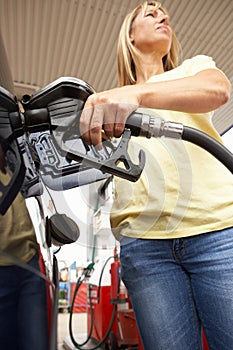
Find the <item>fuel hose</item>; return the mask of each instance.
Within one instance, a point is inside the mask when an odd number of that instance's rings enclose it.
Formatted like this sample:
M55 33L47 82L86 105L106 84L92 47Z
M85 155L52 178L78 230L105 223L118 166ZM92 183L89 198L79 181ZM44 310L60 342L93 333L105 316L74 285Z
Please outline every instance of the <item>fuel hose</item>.
M213 138L212 138L208 135L196 129L190 127L184 126L183 129L182 139L191 142L196 145L199 146L207 151L220 161L232 174L233 172L233 154L223 145Z
M165 137L177 139L181 139L192 143L202 148L207 151L211 154L217 159L233 174L233 154L222 144L212 137L205 133L201 131L191 127L186 126L180 123L172 122L163 120L160 116L150 116L142 113L134 112L128 118L126 124L126 128L130 129L132 136L143 136L148 138L155 137Z

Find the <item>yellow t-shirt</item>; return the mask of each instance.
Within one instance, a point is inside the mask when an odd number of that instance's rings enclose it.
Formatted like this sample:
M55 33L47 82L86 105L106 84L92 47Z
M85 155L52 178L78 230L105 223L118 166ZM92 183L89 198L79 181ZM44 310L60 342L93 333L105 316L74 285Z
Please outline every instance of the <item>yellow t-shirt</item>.
M154 138L148 139L140 137L133 137L129 143L129 152L134 162L138 162L138 153L141 148L146 152L146 164L140 179L135 183L115 177L115 197L111 213L111 223L113 232L118 240L121 235L130 237L164 239L185 237L218 230L233 226L233 176L227 168L207 151L189 142L166 138ZM215 129L211 120L213 113L195 114L162 110L142 110L151 114L155 113L165 120L178 122L206 133L221 142L221 138ZM200 55L191 59L185 60L182 65L172 70L151 78L148 82L170 80L193 75L202 70L210 68L217 69L211 57Z
M24 262L28 262L38 251L38 246L34 229L26 206L25 201L20 192L14 201L7 211L3 217L0 213L0 265L14 265L15 262L2 253L6 253L10 257L15 257L20 260Z

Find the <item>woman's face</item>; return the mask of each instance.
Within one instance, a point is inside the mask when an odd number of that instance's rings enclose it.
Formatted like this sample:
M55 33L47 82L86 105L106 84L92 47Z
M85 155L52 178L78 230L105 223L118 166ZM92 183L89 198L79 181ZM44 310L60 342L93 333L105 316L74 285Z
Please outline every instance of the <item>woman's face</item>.
M161 52L162 57L168 53L171 47L172 39L172 30L169 24L169 20L168 16L160 9L156 9L152 6L148 6L145 12L145 14L141 12L137 15L133 23L131 32L130 37L132 43L140 52L145 53L152 53L155 49L157 53Z

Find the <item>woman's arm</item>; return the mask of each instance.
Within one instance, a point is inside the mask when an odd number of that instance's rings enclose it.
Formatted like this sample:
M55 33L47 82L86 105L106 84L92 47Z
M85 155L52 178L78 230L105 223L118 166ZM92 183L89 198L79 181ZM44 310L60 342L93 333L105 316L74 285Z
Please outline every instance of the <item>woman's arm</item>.
M225 75L216 69L206 69L193 76L161 82L155 82L126 86L98 93L90 96L86 102L80 120L80 127L81 135L88 144L101 145L101 131L103 127L107 136L119 137L124 130L125 123L129 115L139 107L179 111L189 113L205 113L216 109L227 102L230 96L231 85Z
M140 105L152 108L179 111L189 113L205 113L216 109L227 102L230 96L231 86L225 75L216 69L207 69L200 72L193 76L163 82L148 84L144 84L145 88L142 87Z

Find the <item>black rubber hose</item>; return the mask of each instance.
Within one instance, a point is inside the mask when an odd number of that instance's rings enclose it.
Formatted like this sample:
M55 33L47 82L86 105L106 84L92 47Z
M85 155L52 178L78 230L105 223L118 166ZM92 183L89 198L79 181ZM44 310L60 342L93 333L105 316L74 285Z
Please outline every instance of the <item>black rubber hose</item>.
M224 165L226 166L231 173L233 173L233 154L223 145L216 140L205 133L198 130L190 127L184 126L183 129L182 139L186 141L188 141L199 146L207 151L211 154L217 159Z
M55 289L54 293L54 297L52 309L52 324L51 337L50 349L52 350L56 350L57 348L57 329L58 309L59 291L59 287L58 268L58 264L55 255L53 255L53 276Z
M93 312L91 303L90 290L89 291L90 308L91 316L91 325L89 333L85 341L81 343L77 343L74 337L73 331L72 328L72 320L73 312L76 296L78 293L79 289L83 282L80 277L77 282L75 288L73 296L72 301L70 312L69 325L69 332L71 339L72 342L76 349L82 349L82 345L83 347L91 338L93 330Z
M94 347L88 348L87 347L83 348L82 346L86 345L89 340L91 339L93 331L94 323L94 318L92 302L90 286L89 287L89 294L90 308L91 324L90 328L89 333L86 340L82 343L81 344L77 343L74 337L72 329L72 321L73 309L76 296L80 287L83 282L80 277L78 281L77 281L73 297L72 302L70 313L69 326L69 332L71 339L72 342L76 349L84 350L85 349L90 350L94 350L99 349L101 345L103 345L105 341L108 337L111 331L116 314L117 309L117 305L114 305L111 317L108 328L105 334L101 340L97 341L97 343ZM100 292L101 284L103 273L109 260L113 258L114 258L114 256L110 256L106 261L101 271L99 282L97 299L97 303L101 302L100 301Z

